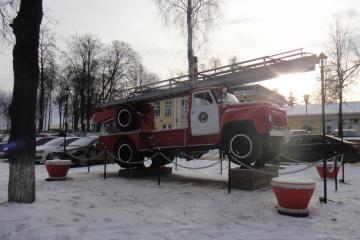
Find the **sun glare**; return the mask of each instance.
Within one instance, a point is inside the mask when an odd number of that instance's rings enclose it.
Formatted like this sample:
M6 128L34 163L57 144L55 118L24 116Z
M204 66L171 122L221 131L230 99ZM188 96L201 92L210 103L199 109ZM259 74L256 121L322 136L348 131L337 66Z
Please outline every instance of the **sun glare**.
M274 79L261 82L261 84L270 89L273 90L277 89L278 93L286 97L290 96L289 95L291 91L296 98L298 103L303 103L303 96L307 94L312 95L316 91L318 82L316 80L316 72L306 72L308 73L286 74Z

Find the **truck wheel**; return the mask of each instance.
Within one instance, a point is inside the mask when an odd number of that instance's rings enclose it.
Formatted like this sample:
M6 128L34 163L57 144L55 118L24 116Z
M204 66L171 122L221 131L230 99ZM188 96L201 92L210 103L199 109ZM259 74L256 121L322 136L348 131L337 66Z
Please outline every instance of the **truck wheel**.
M164 155L165 155L166 158L165 159L162 155L158 154L152 158L152 162L150 166L151 167L158 167L162 165L166 165L171 163L168 161L172 161L171 162L175 159L175 152L172 150L161 150L160 152Z
M116 123L118 128L122 131L130 131L134 129L136 124L137 116L137 112L135 108L130 105L126 104L128 105L124 105L120 106L119 110L116 115Z
M130 164L133 162L143 162L144 160L144 155L140 152L136 150L135 146L130 139L120 139L117 144L114 150L114 154L117 159L113 160L120 166L123 168L142 168L144 167L144 163L134 164Z
M263 153L261 157L256 163L255 165L258 166L262 166L267 162L269 162L273 160L277 157L280 150L281 142L282 142L282 138L275 138L271 139L268 139L264 141L263 146Z
M249 165L253 165L259 158L261 154L262 150L262 142L258 134L254 130L248 129L238 129L238 130L228 134L225 138L225 152L228 153L230 160L239 165L239 161L245 164Z

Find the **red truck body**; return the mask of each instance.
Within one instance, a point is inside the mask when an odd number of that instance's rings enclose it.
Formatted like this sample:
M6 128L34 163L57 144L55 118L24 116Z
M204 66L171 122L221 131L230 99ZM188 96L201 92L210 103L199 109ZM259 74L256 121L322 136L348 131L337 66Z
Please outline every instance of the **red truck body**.
M281 137L283 130L287 128L286 116L285 111L268 103L253 103L243 104L222 102L216 95L220 95L224 88L214 87L198 89L189 92L189 99L188 127L179 129L165 130L155 130L154 123L154 110L151 104L142 104L141 108L141 112L137 111L137 119L133 130L120 132L113 134L101 136L99 140L101 150L106 149L113 152L119 159L123 148L118 144L126 139L127 143L126 146L131 146L132 150L145 155L156 150L163 151L185 151L189 149L207 149L220 148L225 145L229 145L229 141L237 141L239 145L243 142L244 148L250 151L259 147L261 143L261 148L256 155L255 160L246 161L247 163L252 162L258 159L263 149L264 140L273 138L279 140ZM130 118L126 115L125 117L120 114L128 113L120 107L115 107L111 106L99 110L94 117L94 121L98 123L106 123L111 121L120 122L120 126L125 126ZM240 131L237 137L226 140L226 136ZM251 141L246 139L254 137L249 135L256 135ZM121 118L125 119L125 123L121 123ZM228 152L233 148L229 147ZM273 137L271 133L275 133ZM243 155L247 157L245 153Z

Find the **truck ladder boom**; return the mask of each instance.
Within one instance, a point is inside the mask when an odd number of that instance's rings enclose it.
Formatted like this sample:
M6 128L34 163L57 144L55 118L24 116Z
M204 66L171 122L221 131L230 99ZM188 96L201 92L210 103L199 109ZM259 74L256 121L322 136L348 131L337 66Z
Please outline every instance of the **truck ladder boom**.
M126 103L141 103L157 101L178 97L186 96L192 89L209 87L214 86L226 86L230 88L275 78L282 74L301 72L306 72L315 70L315 65L320 62L316 55L304 52L300 49L290 51L270 56L266 56L216 68L200 72L192 76L187 75L152 83L138 87L133 87L117 91L117 99L100 105L99 107L106 107L118 105Z

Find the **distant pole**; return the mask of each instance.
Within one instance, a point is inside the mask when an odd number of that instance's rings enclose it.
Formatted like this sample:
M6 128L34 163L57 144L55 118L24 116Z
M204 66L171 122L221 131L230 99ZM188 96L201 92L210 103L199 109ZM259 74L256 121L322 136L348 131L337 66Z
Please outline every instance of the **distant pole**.
M68 85L65 89L65 104L64 121L65 125L64 138L64 147L63 145L64 149L64 155L65 157L66 147L66 138L68 127L68 102L69 92L69 88Z
M325 140L326 142L325 135L325 101L324 82L324 74L325 62L327 58L327 56L323 53L322 52L319 56L320 62L321 82L321 88L322 108L322 152L323 162L324 182L324 196L321 202L326 203L327 203L327 165L325 153Z
M305 111L306 109L305 114L306 112L306 118L305 120L307 130L306 128L307 131L308 129L309 124L308 121L308 107L310 95L307 94L303 96L306 108Z

